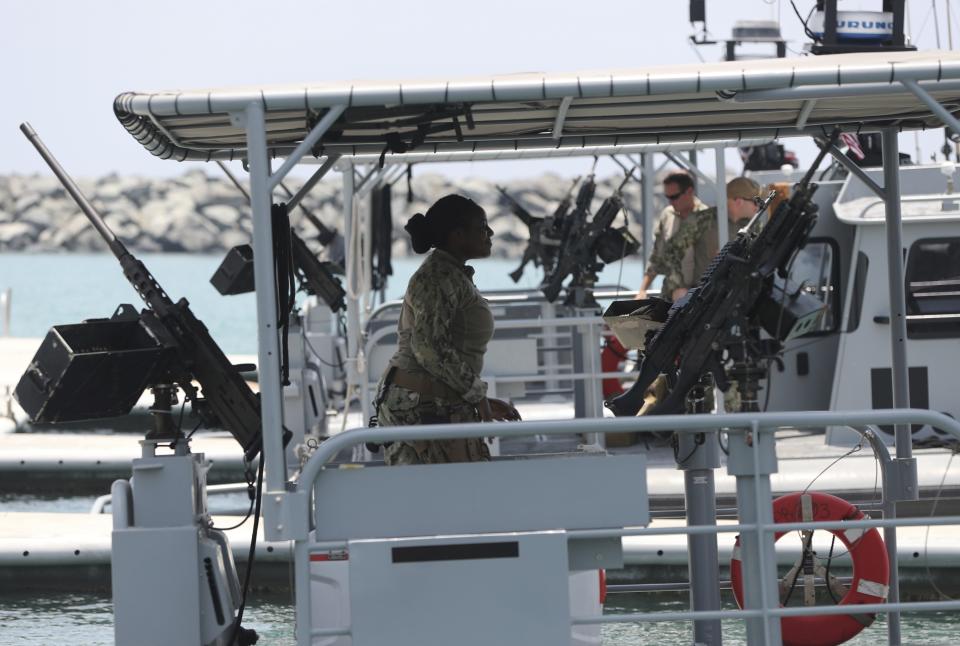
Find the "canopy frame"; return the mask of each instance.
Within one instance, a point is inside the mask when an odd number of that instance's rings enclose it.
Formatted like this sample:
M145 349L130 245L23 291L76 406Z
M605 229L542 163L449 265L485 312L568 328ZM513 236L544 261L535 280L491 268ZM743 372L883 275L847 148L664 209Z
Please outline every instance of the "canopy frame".
M732 65L587 75L526 76L433 83L352 85L275 90L120 95L114 109L122 124L153 154L167 159L247 159L250 174L255 258L272 256L270 212L272 193L292 167L309 154L327 159L311 180L315 183L335 162L341 165L347 237L354 235L354 205L361 187L355 180L354 165L377 154L383 164L410 163L404 157L412 143L416 154L440 158L457 153L466 159L484 155L547 157L577 154L596 146L637 146L645 168L652 165L642 145L697 145L701 137L730 140L741 143L749 138L824 134L829 125L856 132L881 132L885 183L880 190L885 197L894 407L902 409L909 405L897 134L903 129L933 127L943 122L960 134L960 56L947 53L924 55L903 52L871 57L826 56L814 61L788 61L743 67ZM270 540L305 533L307 521L299 512L302 494L286 491L275 289L256 290L264 458L266 462L265 535ZM915 499L918 491L909 425L896 425L897 500ZM348 371L357 376L359 316L356 273L348 274L348 330ZM913 102L894 104L887 113L874 113L859 102L845 112L831 115L832 102L866 95L916 98L921 110ZM639 127L643 120L630 118L651 109L683 108L704 122L696 126L668 115L663 123ZM606 104L627 108L626 122L586 132L590 110L602 112ZM514 108L519 104L530 110L529 125L547 121L547 127L500 129L497 110ZM761 643L769 635L778 635L779 624L765 617L746 619L749 643ZM275 284L273 263L255 264L255 283L261 286ZM896 533L887 533L888 553L896 573ZM289 113L305 117L306 125L288 129ZM891 613L891 642L899 639L898 617ZM772 122L745 122L744 113L774 118ZM287 157L276 173L269 171L271 157ZM373 187L385 171L375 168L367 178ZM891 581L890 601L898 601L898 587ZM764 580L746 582L754 590L764 589ZM759 561L763 545L752 556Z

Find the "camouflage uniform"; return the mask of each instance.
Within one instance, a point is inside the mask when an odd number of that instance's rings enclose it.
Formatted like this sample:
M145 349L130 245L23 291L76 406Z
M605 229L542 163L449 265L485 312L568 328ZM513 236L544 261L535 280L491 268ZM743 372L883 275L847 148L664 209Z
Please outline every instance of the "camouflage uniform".
M486 396L487 386L479 377L487 344L493 333L493 317L487 303L472 282L473 268L464 265L445 251L437 249L430 254L411 278L404 299L398 326L398 349L391 359L378 391L384 393L377 406L377 415L382 426L467 422L479 421L476 405ZM395 442L385 449L384 456L388 465L488 460L490 452L482 438L452 440ZM392 369L430 384L430 392L424 393L392 382L383 389L384 381Z
M716 208L707 206L697 198L692 214L681 220L671 205L664 209L656 224L654 244L646 274L665 276L661 289L661 297L671 301L671 293L678 288L691 288L697 285L701 276L718 252L718 243L715 223L716 217Z

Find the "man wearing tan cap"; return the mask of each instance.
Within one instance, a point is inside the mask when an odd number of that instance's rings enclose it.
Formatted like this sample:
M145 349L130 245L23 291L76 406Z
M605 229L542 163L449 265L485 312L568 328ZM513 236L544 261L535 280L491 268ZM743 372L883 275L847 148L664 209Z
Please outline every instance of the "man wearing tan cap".
M736 177L728 182L726 186L727 200L727 211L729 223L728 228L728 241L733 240L741 228L745 226L756 213L757 209L756 199L761 197L761 188L758 183L748 177Z

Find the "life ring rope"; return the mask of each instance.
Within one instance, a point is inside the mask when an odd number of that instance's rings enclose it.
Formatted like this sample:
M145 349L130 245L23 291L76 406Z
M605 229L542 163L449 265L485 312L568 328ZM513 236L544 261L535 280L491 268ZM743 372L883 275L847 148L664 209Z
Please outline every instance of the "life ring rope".
M877 529L851 529L835 528L828 531L843 544L850 556L853 566L853 580L848 587L829 572L829 563L838 557L833 555L833 544L826 564L812 551L814 530L801 530L802 550L800 558L779 582L781 604L787 603L798 581L802 577L805 605L816 605L814 582L818 576L824 580L832 597L841 605L883 603L888 596L889 564L884 543ZM785 617L780 620L784 646L833 646L843 643L873 623L876 615L864 613L852 613L848 615L817 615ZM779 497L773 503L774 521L782 523L858 520L869 518L851 503L826 493L804 491ZM740 607L744 607L742 557L739 535L733 549L730 564L731 580L735 598ZM776 532L776 541L787 532Z

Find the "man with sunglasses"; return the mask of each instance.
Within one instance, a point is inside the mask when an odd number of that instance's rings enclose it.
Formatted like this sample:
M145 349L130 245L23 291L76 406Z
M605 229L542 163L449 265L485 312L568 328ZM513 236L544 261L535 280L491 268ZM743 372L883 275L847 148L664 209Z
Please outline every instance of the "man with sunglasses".
M663 182L664 195L669 203L661 213L655 226L653 248L637 298L643 299L653 280L659 275L664 276L660 294L662 299L674 301L682 297L695 285L718 251L718 242L715 225L716 211L697 198L693 178L685 173L678 172L668 175Z

